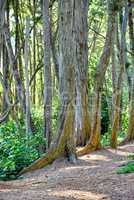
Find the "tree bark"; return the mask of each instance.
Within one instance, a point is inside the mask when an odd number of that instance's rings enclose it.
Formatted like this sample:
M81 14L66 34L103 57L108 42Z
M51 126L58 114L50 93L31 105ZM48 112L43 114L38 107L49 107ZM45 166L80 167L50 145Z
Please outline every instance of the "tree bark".
M93 98L93 114L94 112L93 119L93 123L90 140L89 141L87 145L81 150L76 153L80 156L91 152L92 151L96 150L101 147L100 142L101 120L100 108L101 102L101 92L105 74L109 64L112 48L112 44L114 37L115 23L117 14L117 10L114 9L114 1L112 1L108 0L108 20L106 37L103 52L101 56L100 61L97 67L95 77L94 95Z
M52 96L52 86L51 61L50 62L51 56L51 48L50 37L51 39L50 32L50 22L49 5L49 0L44 0L43 3L43 12L44 30L44 136L47 140L46 150L47 149L48 149L50 145L51 141L52 133Z
M75 70L77 65L76 58L76 51L77 43L75 35L78 30L75 27L75 23L76 17L75 12L77 12L76 1L78 0L60 0L59 3L59 48L60 56L59 75L59 79L61 99L62 106L61 107L60 122L58 130L58 136L55 142L53 143L48 151L44 157L38 160L33 164L27 168L23 170L20 174L30 171L32 171L43 167L51 163L56 159L59 157L63 156L67 157L70 161L75 162L76 160L76 156L75 133L75 86Z
M78 0L75 5L77 8L76 16L77 20L75 25L77 30L78 30L76 36L77 43L77 47L76 51L77 51L76 57L77 61L76 82L76 91L77 95L76 102L76 125L78 137L77 145L85 145L89 139L90 138L91 130L91 123L89 115L88 95L88 21L87 23L88 16L88 12L89 2L86 0L82 1Z
M27 135L31 135L32 131L31 129L30 118L30 99L29 84L29 61L28 63L29 57L29 30L30 20L27 16L26 21L26 31L25 46L25 75L26 79L25 77L26 83L26 88L25 92L26 91L25 95L26 99L26 118L25 116L26 124L26 133Z
M128 13L126 9L125 16L124 14L123 19L121 31L121 40L119 52L120 70L117 81L116 89L115 94L115 98L113 116L112 130L111 143L111 147L113 148L117 148L117 136L119 128L120 118L121 101L122 88L123 76L125 68L125 38L127 23Z
M131 96L130 101L130 112L129 121L128 134L126 139L125 140L125 141L129 141L134 140L134 75L132 75L131 93L130 98ZM133 72L134 74L134 36L133 19L132 10L131 10L128 17L129 33L130 43L131 49L132 55L131 53L132 57L131 56L132 61ZM131 7L132 3L132 1L130 0L128 0L128 6Z

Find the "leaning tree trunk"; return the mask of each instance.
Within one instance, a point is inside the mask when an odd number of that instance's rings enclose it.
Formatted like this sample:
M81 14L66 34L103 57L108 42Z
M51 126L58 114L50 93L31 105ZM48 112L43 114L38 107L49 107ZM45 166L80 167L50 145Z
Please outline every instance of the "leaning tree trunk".
M101 96L101 91L104 79L105 74L110 60L110 57L112 48L112 44L114 37L115 23L117 15L117 10L114 9L114 1L110 2L112 1L108 0L108 21L106 37L105 43L102 55L101 56L100 61L97 67L95 78L94 94L93 99L93 114L94 112L93 121L93 125L90 139L88 143L82 150L78 151L78 155L80 156L91 152L92 151L96 150L101 147L100 143L100 139L101 123L100 124L101 118L100 114Z
M50 63L51 55L51 51L50 34L50 23L49 6L49 0L44 0L43 3L43 12L44 30L44 135L47 140L47 145L46 149L48 149L50 145L51 141L52 131L51 125L52 119L52 87L51 62Z
M77 0L60 0L59 3L59 46L60 56L59 61L60 59L59 72L59 79L61 99L62 107L61 105L60 123L58 131L58 136L55 142L50 148L44 157L38 160L33 164L29 167L25 169L21 172L21 174L25 172L32 171L43 167L51 163L56 159L59 157L64 156L68 158L69 160L74 162L76 160L76 156L75 133L75 70L77 65L76 58L76 44L77 42L75 36L76 35L78 30L75 27L76 16L77 9L76 4L75 4Z
M75 25L77 30L78 30L76 35L77 45L77 50L76 48L77 53L76 57L77 61L76 83L76 91L77 95L76 104L76 125L78 137L77 145L85 145L88 140L89 140L91 132L91 127L90 123L91 123L89 115L88 95L88 21L87 23L88 15L88 11L89 1L85 0L81 1L82 0L77 0L76 3L77 8L76 16L77 20Z
M129 141L134 140L134 75L132 75L131 93L130 98L130 112L129 121L128 134L126 139L125 140L125 141ZM131 10L128 17L129 33L130 43L132 55L132 60L133 72L134 74L134 36L133 19L132 10ZM130 8L132 4L132 1L130 0L128 0L128 4Z

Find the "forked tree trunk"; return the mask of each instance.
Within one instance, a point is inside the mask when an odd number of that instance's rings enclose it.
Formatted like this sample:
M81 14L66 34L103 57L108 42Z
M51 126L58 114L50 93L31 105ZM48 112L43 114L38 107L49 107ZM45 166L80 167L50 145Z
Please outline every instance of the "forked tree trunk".
M76 4L75 4L77 0L60 0L59 3L59 43L60 57L59 74L61 99L62 107L61 105L60 123L58 131L58 135L57 139L53 145L51 146L49 150L44 157L38 160L33 164L29 167L25 169L21 172L21 174L25 172L32 171L43 167L51 163L56 159L59 157L64 156L68 158L70 160L74 162L76 160L76 156L75 133L75 80L76 58L76 45L75 34L79 30L75 29L75 23L76 17L75 13L77 10Z
M76 35L77 45L77 53L76 57L77 61L76 83L76 91L77 95L76 104L76 125L78 138L77 143L79 145L85 145L89 139L90 138L91 130L91 123L89 115L88 95L88 23L87 21L88 17L88 13L89 1L85 0L81 1L82 0L77 0L76 3L77 9L76 16L77 20L75 25L77 30L78 30Z
M127 20L128 14L126 10L124 17L123 18L123 19L121 31L121 40L119 52L119 56L120 70L118 77L116 88L115 95L115 101L113 118L112 129L111 146L113 148L117 148L117 136L119 129L120 117L121 101L122 86L123 76L125 68L125 37L127 24Z
M115 23L117 14L117 10L114 9L114 1L112 1L108 0L108 21L106 37L105 43L102 55L101 56L100 61L97 67L95 78L94 94L93 99L93 114L94 112L93 121L93 125L90 139L87 145L81 150L76 153L80 156L91 152L92 151L96 150L101 147L100 142L100 137L101 125L100 121L101 121L100 111L100 107L101 91L106 71L109 64L112 47L112 44L114 37Z

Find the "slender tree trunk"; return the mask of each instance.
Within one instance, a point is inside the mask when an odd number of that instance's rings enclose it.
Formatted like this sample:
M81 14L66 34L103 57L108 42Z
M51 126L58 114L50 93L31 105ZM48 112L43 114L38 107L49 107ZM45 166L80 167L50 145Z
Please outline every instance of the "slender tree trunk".
M2 58L3 62L3 79L4 83L3 94L3 112L7 109L8 105L9 105L7 97L9 90L9 63L7 50L5 45L3 36L2 35L2 40L0 41L3 41L3 55L2 53L3 59ZM7 24L9 28L9 5L7 5L6 8L6 13L4 21L7 23Z
M4 83L3 98L3 111L5 111L7 109L8 105L7 99L6 96L9 90L8 79L9 81L9 69L8 58L7 51L4 43L3 46L3 67L4 65L3 70L3 77Z
M8 27L5 25L3 28L3 33L5 40L8 54L9 60L9 62L11 66L13 72L13 76L15 80L15 86L17 89L17 101L19 101L24 114L26 113L26 108L25 95L23 86L22 81L19 74L18 66L16 65L16 61L15 57L11 43L10 33ZM34 134L36 132L35 127L31 117L31 113L30 115L30 119L31 129Z
M100 108L101 102L101 91L106 71L109 64L112 48L112 43L114 39L115 35L114 35L116 16L117 18L117 10L114 9L114 1L112 1L108 0L108 20L106 38L105 43L102 55L101 56L100 61L97 67L95 78L94 94L93 99L93 114L94 112L93 119L93 123L91 135L90 139L88 143L82 150L78 151L78 155L80 155L80 156L100 148L100 142L101 120Z
M43 12L44 30L44 66L44 135L47 140L47 149L49 148L51 141L52 129L51 125L52 127L52 84L51 63L50 58L51 60L51 52L50 35L50 23L49 6L49 0L44 0L43 3Z
M17 69L16 61L13 51L11 43L10 36L9 32L8 27L5 27L3 28L5 40L8 53L8 55L11 67L12 67L14 79L15 79L17 90L18 95L18 99L19 99L23 106L23 110L24 108L24 95L23 91L22 84L19 74L18 67Z
M31 135L32 131L31 132L30 116L30 100L29 85L29 61L28 63L29 57L29 30L30 20L27 16L26 21L26 31L25 46L25 69L26 85L26 95L25 93L26 101L26 131L27 135Z
M127 17L128 13L126 12L123 18L121 33L121 38L120 49L119 56L120 70L117 81L116 89L115 94L114 111L113 118L112 129L111 146L113 148L117 148L117 136L119 128L120 118L121 101L122 87L123 76L125 68L125 38L127 22Z
M112 110L113 112L113 108L115 104L115 95L116 91L117 77L117 69L116 71L117 67L116 53L115 49L116 39L115 37L114 40L112 44L112 52L111 56L112 66ZM117 36L118 32L118 19L116 16L116 26L115 33ZM114 114L112 111L112 124L113 122Z
M130 101L130 112L129 121L128 134L126 139L125 140L125 141L129 141L134 140L134 76L133 74L132 76L131 93L130 98L131 96ZM132 55L132 61L133 73L134 75L134 29L133 24L134 26L133 19L132 10L131 10L128 17L129 33L130 43ZM130 8L131 7L132 1L130 0L128 0L128 4Z
M33 17L34 21L33 36L33 69L34 73L36 69L36 31L35 20L36 6L36 2L37 1L33 0ZM36 75L34 76L33 85L33 103L35 106L36 100Z

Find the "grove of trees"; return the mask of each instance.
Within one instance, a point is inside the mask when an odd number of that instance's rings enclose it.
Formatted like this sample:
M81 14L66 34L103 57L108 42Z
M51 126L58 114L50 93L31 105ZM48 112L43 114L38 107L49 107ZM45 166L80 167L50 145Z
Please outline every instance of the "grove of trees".
M134 33L133 14L134 2L130 0L43 0L0 0L0 113L0 176L4 177L10 175L26 172L42 168L51 163L58 158L65 157L71 162L75 163L78 157L102 148L104 146L110 146L115 149L119 144L134 140ZM25 153L28 157L24 158Z

